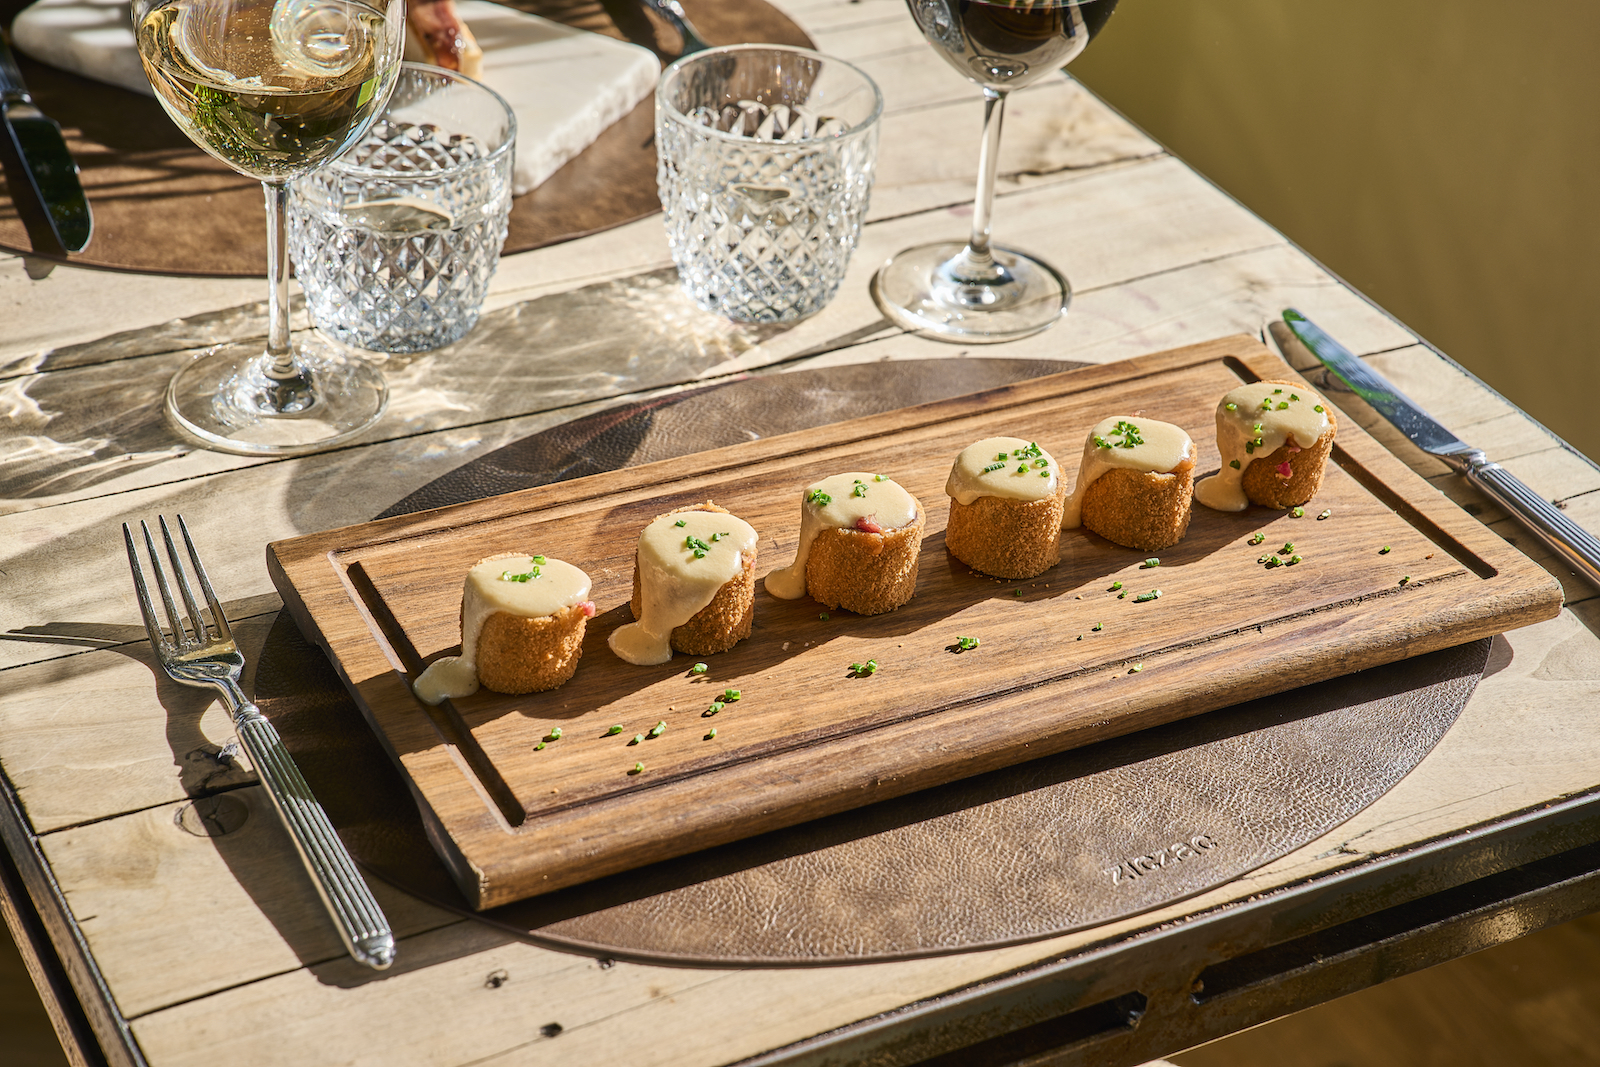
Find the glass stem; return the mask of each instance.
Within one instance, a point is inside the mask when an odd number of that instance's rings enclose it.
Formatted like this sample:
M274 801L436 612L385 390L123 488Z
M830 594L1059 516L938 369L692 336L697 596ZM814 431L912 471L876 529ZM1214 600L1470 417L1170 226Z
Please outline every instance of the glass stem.
M291 342L288 282L287 213L288 189L284 182L263 182L267 220L268 273L269 278L267 359L263 371L267 385L264 401L273 410L280 413L303 411L314 401L309 373L296 360Z
M985 110L971 233L967 251L969 256L979 259L990 259L990 245L994 189L1006 93L1002 91L985 87Z
M993 200L1006 92L985 86L985 112L970 240L962 251L939 268L938 273L953 287L947 298L964 306L987 307L1003 299L1000 288L1012 282L1011 272L993 258L990 245Z

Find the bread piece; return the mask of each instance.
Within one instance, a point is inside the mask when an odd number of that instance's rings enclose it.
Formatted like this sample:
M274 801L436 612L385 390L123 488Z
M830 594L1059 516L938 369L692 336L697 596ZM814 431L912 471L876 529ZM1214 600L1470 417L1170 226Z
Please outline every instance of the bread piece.
M1310 449L1300 449L1291 442L1280 447L1267 456L1257 458L1245 468L1241 482L1244 492L1252 503L1272 508L1283 509L1306 504L1320 491L1326 464L1331 455L1336 429L1336 417L1328 410L1329 427ZM1289 477L1284 477L1285 463L1289 472Z
M672 629L669 638L670 647L677 652L696 655L706 655L728 650L752 633L753 622L755 547L742 554L742 571L719 587L710 602L686 622ZM641 574L636 550L630 609L636 620L641 618L643 607ZM656 518L689 512L706 512L731 515L729 510L708 501L702 504L676 509Z
M1025 501L993 496L980 496L968 506L952 499L945 537L946 546L952 555L973 569L996 577L1019 579L1035 577L1056 564L1060 558L1060 533L1066 490L1065 481L1058 481L1055 494L1039 500Z
M843 608L866 616L889 612L913 598L917 579L925 514L919 502L913 524L879 533L833 527L820 529L811 546L805 570L807 592L818 602L830 608Z
M1082 503L1082 526L1114 543L1143 551L1157 551L1178 543L1187 531L1191 516L1190 502L1193 486L1193 461L1170 473L1161 474L1124 469L1108 470L1086 488Z
M477 672L483 687L506 694L522 694L545 691L559 687L573 676L581 656L588 614L581 605L575 605L551 615L533 618L497 612L486 618L479 635L477 649Z

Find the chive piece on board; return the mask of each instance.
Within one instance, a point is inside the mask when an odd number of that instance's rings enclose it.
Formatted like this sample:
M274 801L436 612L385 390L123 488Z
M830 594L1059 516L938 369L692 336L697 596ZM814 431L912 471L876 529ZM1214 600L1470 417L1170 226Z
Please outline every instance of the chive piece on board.
M608 729L607 734L609 736L619 735L622 732L623 728L622 724L615 724Z

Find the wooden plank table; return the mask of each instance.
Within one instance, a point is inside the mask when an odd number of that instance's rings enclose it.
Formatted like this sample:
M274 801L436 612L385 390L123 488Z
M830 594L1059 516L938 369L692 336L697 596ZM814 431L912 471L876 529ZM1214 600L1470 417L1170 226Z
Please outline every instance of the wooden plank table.
M790 970L681 969L588 959L526 945L376 885L400 938L397 967L379 976L347 960L248 768L216 759L232 730L207 695L156 681L120 548L119 522L180 511L187 516L252 662L280 605L263 564L265 542L364 520L459 464L539 430L622 401L734 375L879 360L1005 356L1105 362L1237 332L1253 332L1287 303L1298 306L1450 425L1591 529L1600 529L1600 472L1064 77L1016 94L1004 141L997 228L1059 264L1078 290L1069 319L1041 336L969 350L898 334L872 307L865 283L884 257L935 232L965 232L981 110L973 90L930 54L898 0L790 0L784 5L826 51L857 61L881 83L887 103L873 211L839 298L821 314L783 333L741 328L698 314L678 295L658 218L504 261L479 331L450 351L389 361L392 404L383 424L359 446L292 460L247 459L185 449L161 424L161 388L195 346L262 328L261 281L160 278L61 268L36 281L21 257L0 260L0 758L6 792L4 910L75 1063L209 1064L222 1054L253 1064L562 1064L881 1063L1138 1062L1600 906L1600 730L1600 600L1476 493L1345 395L1339 405L1408 464L1562 579L1569 601L1560 618L1497 638L1488 674L1454 728L1410 777L1347 825L1254 873L1188 901L1116 924L1024 946L907 962ZM183 828L190 798L227 789L254 813L225 859L214 840Z

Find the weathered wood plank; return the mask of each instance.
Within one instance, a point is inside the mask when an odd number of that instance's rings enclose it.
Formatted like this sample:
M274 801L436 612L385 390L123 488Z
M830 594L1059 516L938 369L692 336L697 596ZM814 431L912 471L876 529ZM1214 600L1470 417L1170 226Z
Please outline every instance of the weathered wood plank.
M609 968L501 939L469 924L406 939L395 975L363 983L355 965L339 961L273 976L143 1017L135 1025L140 1040L155 1067L197 1063L210 1049L209 1035L230 1033L236 1052L264 1065L299 1063L318 1057L353 1063L464 1064L495 1056L498 1063L720 1064L1032 962L1063 955L1094 941L1122 936L1331 871L1560 796L1590 789L1600 780L1600 740L1588 713L1600 698L1600 609L1588 604L1555 620L1508 634L1498 642L1488 675L1454 727L1416 770L1376 804L1327 836L1243 878L1197 898L1121 923L1017 948L910 962L806 970L725 972L664 969L621 963ZM484 989L485 975L504 969L510 980L497 989ZM538 1028L554 1021L564 1028L558 1040L543 1039ZM365 1045L346 1035L366 1033ZM423 1010L433 1001L447 1010Z
M238 982L237 959L245 956L266 973L287 971L345 957L345 950L264 791L252 785L192 803L166 804L110 820L44 835L40 843L124 1015L131 1017ZM460 919L375 881L371 889L399 938L460 923Z
M368 443L466 424L476 424L771 364L807 350L841 347L874 333L883 321L866 289L871 274L886 256L927 236L932 221L918 214L868 227L838 297L823 313L786 330L739 326L693 307L668 274L643 275L547 296L490 313L468 339L437 352L386 361L392 397L389 410L367 439ZM1007 217L1091 289L1151 276L1200 261L1282 243L1280 237L1171 159L1158 158L1070 178L1002 198ZM64 412L25 432L79 447L39 456L9 476L4 508L23 510L261 464L260 460L189 451L165 422L160 408L167 380L189 354L174 352L74 368L9 383L34 408ZM957 236L966 222L958 212L942 221ZM118 400L115 416L102 402L109 395Z

